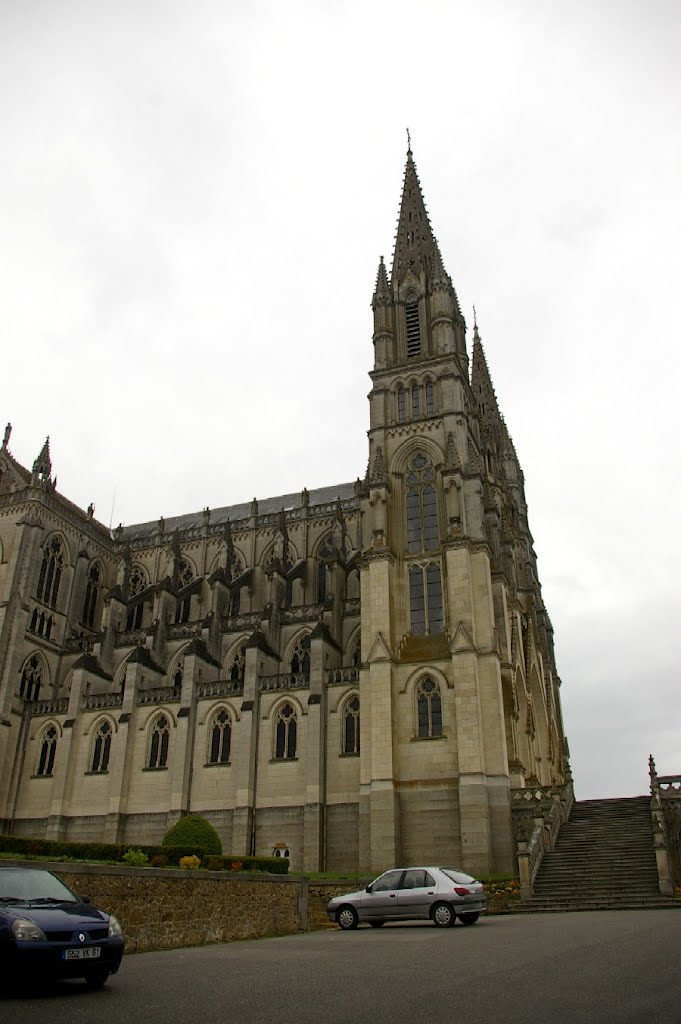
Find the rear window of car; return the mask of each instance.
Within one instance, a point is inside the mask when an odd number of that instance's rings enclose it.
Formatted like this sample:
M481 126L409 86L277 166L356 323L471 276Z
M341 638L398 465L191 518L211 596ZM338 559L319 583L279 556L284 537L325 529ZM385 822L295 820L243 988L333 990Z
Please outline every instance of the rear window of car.
M469 884L477 881L476 879L460 871L449 868L441 868L440 870L449 878L456 883L463 884Z

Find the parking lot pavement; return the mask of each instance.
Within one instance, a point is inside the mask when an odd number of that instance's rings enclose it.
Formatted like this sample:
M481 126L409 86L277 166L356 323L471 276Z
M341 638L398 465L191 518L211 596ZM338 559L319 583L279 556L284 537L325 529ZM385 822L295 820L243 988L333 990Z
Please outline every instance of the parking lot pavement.
M78 982L57 984L42 994L0 998L0 1015L13 1024L34 1023L40 1014L54 1024L115 1024L119 1022L205 1024L355 1024L366 1021L380 1024L424 1018L429 1024L449 1024L459 1016L469 1024L524 1024L533 1020L561 1024L681 1024L681 913L673 911L629 911L489 917L468 928L438 929L427 923L388 925L379 931L364 927L350 932L331 930L272 939L126 956L121 971L102 992L90 993Z

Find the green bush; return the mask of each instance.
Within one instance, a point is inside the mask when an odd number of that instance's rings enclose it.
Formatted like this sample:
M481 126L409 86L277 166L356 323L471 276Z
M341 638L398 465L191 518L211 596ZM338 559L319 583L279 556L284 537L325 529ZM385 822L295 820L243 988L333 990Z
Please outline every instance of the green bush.
M217 832L207 820L197 815L189 815L178 820L167 832L162 841L163 847L175 847L180 845L197 847L206 854L221 855L222 851L221 842Z
M130 866L146 866L149 862L149 857L140 849L129 848L121 858L122 862Z

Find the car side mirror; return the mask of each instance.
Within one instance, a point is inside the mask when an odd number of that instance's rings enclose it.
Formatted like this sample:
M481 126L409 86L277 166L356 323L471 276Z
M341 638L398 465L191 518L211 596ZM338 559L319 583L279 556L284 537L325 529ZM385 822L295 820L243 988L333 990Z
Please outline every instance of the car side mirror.
M86 896L81 896L80 899L81 903L86 904L90 904L91 902L91 897L88 895L84 895Z
M372 891L372 886L371 884L367 886L365 890L367 893L371 893Z

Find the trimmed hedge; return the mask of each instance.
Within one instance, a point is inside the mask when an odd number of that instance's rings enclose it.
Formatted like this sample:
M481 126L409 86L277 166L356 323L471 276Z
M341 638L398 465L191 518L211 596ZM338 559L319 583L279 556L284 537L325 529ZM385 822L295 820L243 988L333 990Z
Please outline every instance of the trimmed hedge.
M289 861L283 858L238 856L234 854L225 856L210 854L201 846L189 845L165 846L161 845L137 846L133 847L146 854L152 867L162 867L168 865L178 865L182 857L195 855L201 858L201 867L211 870L240 871L257 871L283 874L288 873ZM0 835L0 851L30 857L48 857L111 862L124 864L123 857L130 848L130 844L111 844L92 842L58 841L14 836Z
M190 845L200 848L210 855L222 855L221 841L214 827L204 818L198 815L189 815L179 819L166 833L162 841L163 847L174 847L178 845Z

